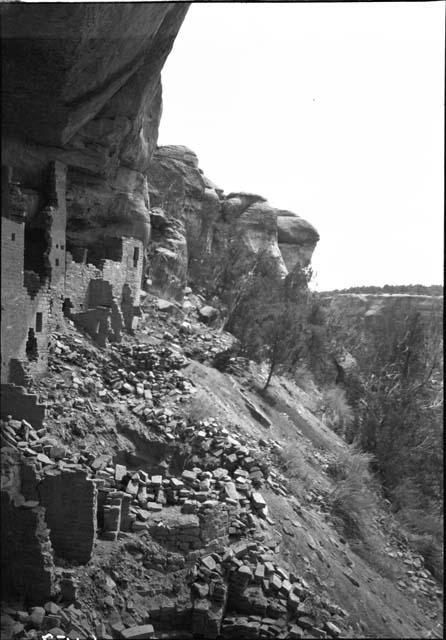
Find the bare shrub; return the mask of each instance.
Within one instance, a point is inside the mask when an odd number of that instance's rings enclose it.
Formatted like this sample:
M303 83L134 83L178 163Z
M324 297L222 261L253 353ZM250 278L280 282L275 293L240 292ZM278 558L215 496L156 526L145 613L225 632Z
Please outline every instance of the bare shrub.
M296 497L301 498L308 489L311 484L311 480L309 470L309 465L306 461L301 451L295 448L290 447L282 450L278 455L280 468L289 479L290 483L290 488L292 492Z
M330 429L343 436L352 426L354 419L354 414L352 409L348 403L345 391L339 387L333 387L323 392L322 404L324 409L324 421Z
M204 392L205 391L200 390L195 395L191 401L186 411L187 417L190 423L195 424L210 417L216 417L217 413L215 402L213 402L209 395Z
M305 460L303 455L297 448L288 448L280 451L278 455L280 463L280 466L284 473L290 478L298 478L305 479L308 475L308 465Z
M436 578L442 581L444 574L444 553L442 543L434 536L431 534L423 533L421 534L411 536L411 544L424 559L424 563L427 568Z
M327 470L335 482L335 486L330 496L329 503L335 524L342 534L349 540L352 550L382 576L388 579L394 580L399 572L398 563L389 558L385 552L385 539L375 532L374 517L378 512L379 495L377 492L378 484L368 468L374 456L358 450L352 447L338 455L335 460L329 466Z
M425 566L439 579L443 579L443 543L444 539L443 520L441 511L434 501L429 502L417 486L413 480L407 479L396 487L392 493L393 502L396 508L396 514L407 534L408 543L424 558Z
M349 539L368 540L368 534L377 505L377 499L374 489L374 482L369 467L372 456L350 447L349 449L337 455L335 461L330 464L327 471L335 481L335 486L330 497L330 503L331 511L337 522L341 524L344 535Z
M314 390L315 386L312 373L307 366L303 364L299 364L294 370L293 374L293 378L296 384L302 389L307 392L310 392Z

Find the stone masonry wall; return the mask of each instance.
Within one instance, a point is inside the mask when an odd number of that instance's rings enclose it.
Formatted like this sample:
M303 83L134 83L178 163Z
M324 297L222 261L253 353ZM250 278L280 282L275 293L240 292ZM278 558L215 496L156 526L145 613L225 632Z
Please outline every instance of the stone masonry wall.
M120 303L123 293L124 285L128 284L135 305L139 305L139 294L141 287L143 259L143 243L135 238L124 237L122 240L122 260L119 264L109 260L105 260L103 271L103 278L111 283L114 294Z
M47 523L51 531L51 539L56 555L68 560L85 563L90 559L96 534L97 491L94 482L87 478L87 474L84 470L70 469L64 469L63 471L55 470L48 472L38 488L42 505L45 507Z
M26 393L24 388L13 384L1 384L1 417L5 419L9 413L17 419L26 419L36 430L42 427L45 414L45 405L38 403L36 394L32 394Z
M3 383L9 381L10 361L13 358L26 361L32 371L38 373L45 370L47 361L47 340L49 304L49 292L47 287L32 299L24 285L24 220L10 219L2 216L1 249L2 326L1 336L2 340L1 379ZM32 329L37 343L37 359L29 362L26 353L26 346L30 329ZM37 316L40 312L42 319L40 330L38 332Z
M43 211L46 221L47 250L45 256L49 275L42 281L38 276L24 271L25 257L25 231L27 211L25 198L18 184L12 183L12 171L7 167L2 168L2 177L7 183L2 185L2 278L1 282L2 296L2 355L1 378L2 382L16 382L11 377L11 359L22 361L31 375L37 375L45 371L47 363L48 332L62 310L65 268L65 233L66 221L65 190L66 168L60 161L49 164L49 189L48 204Z
M45 511L41 506L29 506L36 503L15 504L12 496L6 491L1 491L1 498L2 542L1 546L2 584L2 593L15 593L35 604L44 603L54 597L55 589L54 564L51 544L44 517Z
M148 528L153 538L168 549L185 553L205 547L211 543L219 542L228 543L229 518L227 506L223 504L219 504L206 507L201 506L201 511L197 514L178 513L175 520L158 522Z
M119 307L122 314L122 321L128 331L135 327L135 316L138 312L143 262L143 243L133 238L122 238L122 257L121 261L105 259L102 264L102 268L89 264L75 261L70 253L67 254L65 285L65 297L71 301L73 314L86 314L88 310L100 305L113 306L115 310L112 315L116 316L116 308ZM95 321L88 316L78 318L83 322L82 326L90 332L89 325L97 325ZM100 281L110 287L111 300L107 294L105 300L98 286ZM117 328L118 322L116 318L112 317L113 328Z
M70 301L73 306L71 311L74 313L82 312L87 310L87 293L90 280L102 278L102 274L100 269L91 264L87 264L75 262L70 252L67 252L66 257L65 295Z

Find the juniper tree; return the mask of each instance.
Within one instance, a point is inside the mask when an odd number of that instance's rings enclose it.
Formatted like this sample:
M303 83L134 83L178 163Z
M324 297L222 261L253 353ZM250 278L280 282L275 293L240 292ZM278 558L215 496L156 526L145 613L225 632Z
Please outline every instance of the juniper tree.
M306 332L309 295L308 286L309 273L298 268L282 280L273 269L273 262L265 251L259 255L253 268L244 281L228 324L239 340L241 354L255 361L268 363L268 373L264 388L265 391L270 383L273 374L279 366L291 369L297 362L305 350L306 340Z

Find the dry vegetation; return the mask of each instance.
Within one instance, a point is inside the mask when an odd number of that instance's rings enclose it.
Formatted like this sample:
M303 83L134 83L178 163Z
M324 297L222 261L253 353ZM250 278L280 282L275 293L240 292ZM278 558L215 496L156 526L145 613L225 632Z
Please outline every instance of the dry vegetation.
M211 399L209 395L203 390L199 390L191 401L186 412L187 417L190 423L195 424L208 418L216 417L218 413L215 403Z
M350 429L354 420L354 414L352 409L348 403L345 391L340 387L333 386L327 389L323 392L322 407L324 418L324 422L334 431L343 437L349 428Z

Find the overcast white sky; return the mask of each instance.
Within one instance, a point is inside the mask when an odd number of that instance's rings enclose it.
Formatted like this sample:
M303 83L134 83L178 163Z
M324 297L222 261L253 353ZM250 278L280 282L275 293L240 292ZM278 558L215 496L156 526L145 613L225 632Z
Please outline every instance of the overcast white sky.
M227 192L236 190L251 191L265 195L273 206L290 209L309 220L322 236L312 262L317 272L316 287L320 290L370 284L442 283L443 277L444 20L445 2L332 3L192 4L163 71L164 103L159 144L183 144L196 151L205 174Z

